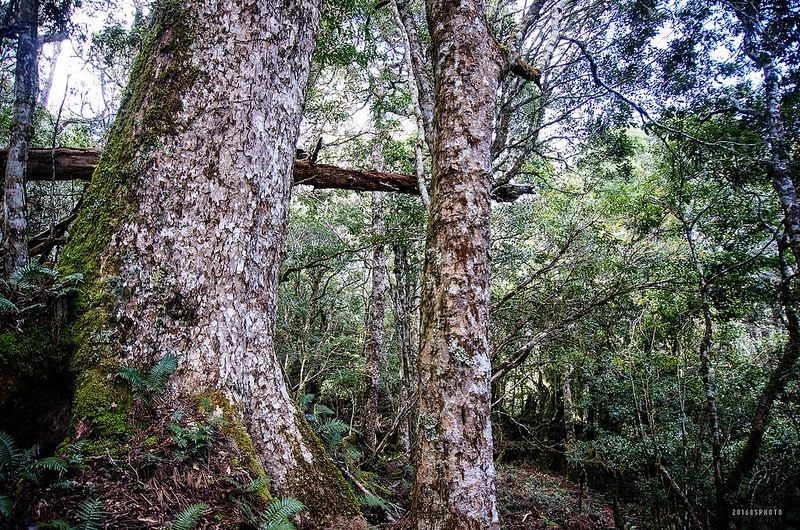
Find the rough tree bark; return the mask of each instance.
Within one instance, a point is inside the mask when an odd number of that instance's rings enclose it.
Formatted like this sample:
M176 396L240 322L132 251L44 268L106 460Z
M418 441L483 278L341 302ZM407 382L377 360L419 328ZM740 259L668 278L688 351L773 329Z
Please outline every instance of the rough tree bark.
M378 418L380 372L383 355L386 288L386 259L385 246L382 240L385 233L384 226L383 197L381 193L373 193L372 198L372 234L375 239L371 266L372 280L371 300L365 354L365 377L366 381L364 422L362 431L366 442L372 448L377 447L377 438L376 434ZM373 165L378 172L384 169L383 158L380 146L376 141L373 153Z
M28 265L27 216L25 194L25 176L29 146L33 133L33 118L36 106L38 85L38 0L18 0L16 16L18 28L13 113L9 151L5 166L3 246L5 251L4 260L5 271L9 275L14 269Z
M503 68L500 51L488 28L482 0L445 1L427 0L426 5L430 34L435 85L431 204L426 242L421 305L421 346L418 368L419 438L412 503L412 525L418 529L499 529L495 492L495 476L490 418L490 367L488 342L491 138L497 87Z
M101 436L125 427L124 395L109 377L121 363L141 367L169 353L177 356L180 364L170 390L189 403L201 393L248 433L254 457L270 478L276 494L298 497L310 510L305 525L310 528L365 528L352 492L288 396L274 348L277 285L286 228L293 159L319 13L319 0L287 0L277 3L236 0L165 0L155 3L149 38L133 68L130 85L62 259L62 269L83 272L87 280L74 329L77 387L72 419Z

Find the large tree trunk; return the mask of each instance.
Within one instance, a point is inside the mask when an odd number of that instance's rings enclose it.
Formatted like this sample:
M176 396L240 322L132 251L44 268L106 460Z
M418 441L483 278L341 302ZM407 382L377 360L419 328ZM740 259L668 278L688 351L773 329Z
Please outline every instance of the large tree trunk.
M33 118L36 106L38 85L38 0L19 0L17 10L17 22L20 27L16 57L15 78L15 94L9 151L5 166L3 246L5 250L4 261L5 270L9 275L14 269L28 265L27 216L25 194L25 176L29 146L33 133Z
M77 383L74 421L92 425L95 436L107 435L120 425L111 403L120 398L107 378L120 363L142 366L169 353L178 355L179 365L172 391L189 401L202 394L247 429L254 457L268 475L277 494L297 497L309 508L308 528L363 527L353 495L288 396L274 348L277 285L286 229L294 152L319 13L319 0L286 0L280 3L202 0L166 0L156 3L147 43L133 68L130 85L63 257L63 269L83 271L88 282L75 326Z
M414 529L490 529L499 527L495 495L495 476L490 418L490 367L488 342L491 138L496 92L502 68L499 50L487 25L481 0L446 1L428 0L426 4L432 44L435 90L431 204L426 243L421 306L421 348L419 362L419 439L412 504Z

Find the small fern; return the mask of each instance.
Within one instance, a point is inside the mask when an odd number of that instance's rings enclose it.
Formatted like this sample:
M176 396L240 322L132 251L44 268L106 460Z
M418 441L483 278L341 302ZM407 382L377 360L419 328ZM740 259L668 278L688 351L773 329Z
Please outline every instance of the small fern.
M57 457L48 457L37 460L34 464L35 469L40 470L52 471L55 472L62 473L67 471L69 462L63 458Z
M296 530L296 526L291 523L287 521L279 521L271 523L266 523L259 527L259 530Z
M51 294L58 298L63 297L67 295L78 291L80 286L84 280L82 273L75 273L64 277L59 283L54 285L51 290Z
M11 275L9 279L9 285L16 290L31 290L56 280L59 276L57 272L39 263L38 260L34 260L29 265L16 269Z
M339 449L342 442L344 433L349 432L349 425L341 420L334 418L328 418L315 425L315 431L324 439L327 444L329 452L334 453Z
M305 510L305 506L298 500L290 497L278 499L271 502L266 511L261 514L260 530L287 530L296 528L289 522L289 518Z
M209 506L203 503L198 503L189 506L179 514L174 523L170 528L172 530L191 530L199 521L208 510Z
M269 485L271 481L269 477L264 476L260 476L253 480L244 487L247 491L252 492L256 492L261 490Z
M269 477L263 476L258 477L246 484L242 484L232 477L224 476L222 480L232 485L237 489L249 492L257 492L268 485L271 481Z
M177 368L177 356L170 354L168 354L158 361L150 370L146 379L152 392L163 393L163 387L169 377L174 373Z
M75 530L75 527L70 526L69 524L61 520L57 520L47 523L39 523L38 528L46 529L59 530Z
M373 508L380 508L384 510L389 510L389 505L385 500L378 496L374 494L362 494L357 497L360 505L364 507Z
M78 526L76 530L100 530L102 524L108 514L106 510L103 501L99 498L85 500L79 505L77 513L78 517L81 522Z
M4 311L12 313L20 313L19 308L12 302L0 294L0 311Z
M13 510L13 500L6 495L0 493L0 518L11 517Z
M117 372L117 376L123 379L129 383L137 397L147 399L150 395L155 393L160 394L164 392L164 385L169 377L174 373L177 367L177 359L175 355L168 354L153 365L146 376L142 375L139 371L132 367L124 367Z
M146 380L134 367L124 367L117 372L117 376L127 381L138 398L146 398L148 395L148 388Z
M12 437L3 431L0 431L0 479L4 479L7 474L11 474L19 464L21 459L21 452L17 447Z
M297 399L297 404L301 411L305 413L309 412L309 409L314 400L315 396L314 394L304 394Z

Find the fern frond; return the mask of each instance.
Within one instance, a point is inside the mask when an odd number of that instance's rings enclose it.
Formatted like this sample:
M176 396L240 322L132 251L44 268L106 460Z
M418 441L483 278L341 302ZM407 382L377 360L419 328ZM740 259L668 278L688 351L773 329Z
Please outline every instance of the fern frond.
M333 410L326 406L318 403L314 407L313 412L315 417L318 418L324 415L334 415L335 413Z
M9 312L14 313L19 313L19 308L12 302L6 298L0 295L0 310Z
M244 486L234 478L227 476L222 476L221 480L231 485L235 488L238 489L244 489Z
M52 287L51 292L55 297L59 298L71 293L79 291L79 287L84 281L84 276L80 273L74 273L65 277L57 284Z
M372 494L362 494L357 497L359 502L361 506L373 508L379 508L387 510L389 507L386 501L380 497L376 495Z
M158 361L150 370L146 378L148 388L152 391L159 393L163 393L163 385L167 380L175 371L177 367L177 356L170 354L168 354Z
M315 398L315 394L304 394L297 399L297 404L300 410L304 413L308 412L310 406Z
M11 517L13 510L13 500L4 494L0 494L0 517Z
M147 387L145 379L135 368L131 367L124 367L118 371L116 375L120 377L129 383L134 390L141 390Z
M83 463L84 457L82 453L85 446L88 440L80 440L74 443L73 443L66 447L63 453L65 458L69 464L79 464Z
M16 269L11 275L9 279L9 283L12 288L19 290L28 290L36 286L47 282L51 282L58 278L58 273L34 260L29 265Z
M269 477L261 476L256 478L246 485L245 489L251 492L257 491L269 485L271 481Z
M175 522L171 527L171 530L189 530L194 527L208 510L209 506L203 503L198 503L189 506L178 515Z
M75 488L79 483L74 480L64 480L51 483L48 488L55 489L70 490Z
M253 510L251 506L239 500L234 498L233 500L235 504L239 506L245 516L247 521L255 523L257 517Z
M40 470L54 471L59 473L66 472L68 468L68 463L65 459L58 457L47 457L36 461L34 464L35 469Z
M27 466L35 461L37 456L39 452L39 445L35 445L27 449L20 451L19 452L18 466Z
M319 424L319 431L324 433L328 435L332 435L334 434L341 435L349 431L349 425L343 421L335 418L328 418Z
M280 522L288 522L289 518L304 510L305 506L298 500L290 497L278 499L271 502L267 509L262 515L262 520L266 525Z
M349 444L345 442L344 453L348 460L353 462L359 460L364 454L354 446Z
M63 277L59 285L76 285L80 284L84 282L84 277L82 273L74 273Z
M82 524L77 528L80 530L100 530L102 523L108 515L103 501L99 498L85 500L78 507L77 515Z
M0 476L15 469L19 463L21 458L21 454L12 437L3 431L0 431Z

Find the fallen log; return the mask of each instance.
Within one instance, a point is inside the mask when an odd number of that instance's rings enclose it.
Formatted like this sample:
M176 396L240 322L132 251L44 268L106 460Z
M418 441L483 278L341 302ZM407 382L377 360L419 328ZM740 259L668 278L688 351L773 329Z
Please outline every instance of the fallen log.
M330 165L298 160L294 166L293 183L310 185L318 189L341 189L357 191L380 191L419 195L417 176L395 173L346 169ZM89 181L100 159L102 151L98 149L55 148L57 149L30 149L28 165L26 176L27 181L61 181L78 180ZM501 202L512 202L521 196L536 193L532 186L509 184L503 184L492 189L492 199ZM4 168L8 150L0 150L0 167Z
M92 174L100 158L101 149L56 148L58 149L29 149L26 177L27 181L49 181L54 179L58 181L75 180L91 180ZM0 167L5 168L8 152L7 150L0 150Z

